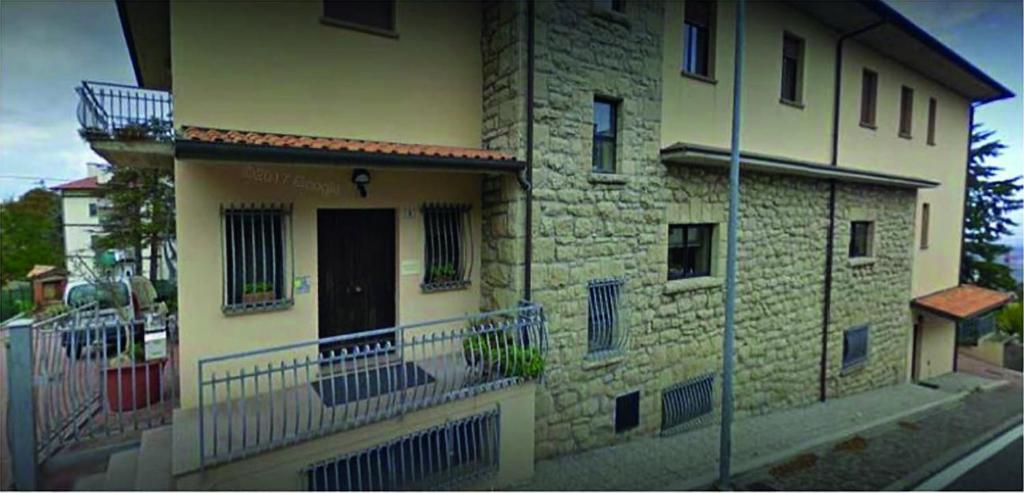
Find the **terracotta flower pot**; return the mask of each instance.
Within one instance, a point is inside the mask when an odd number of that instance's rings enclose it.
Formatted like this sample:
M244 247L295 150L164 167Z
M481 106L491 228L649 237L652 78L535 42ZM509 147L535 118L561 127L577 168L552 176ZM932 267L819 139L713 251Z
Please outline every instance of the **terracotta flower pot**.
M147 407L147 406L161 401L161 382L163 363L167 360L161 359L143 363L137 363L131 366L112 368L107 368L105 376L106 380L107 401L111 411L128 411Z
M260 304L274 301L275 297L273 291L263 291L265 292L244 293L242 297L243 304Z

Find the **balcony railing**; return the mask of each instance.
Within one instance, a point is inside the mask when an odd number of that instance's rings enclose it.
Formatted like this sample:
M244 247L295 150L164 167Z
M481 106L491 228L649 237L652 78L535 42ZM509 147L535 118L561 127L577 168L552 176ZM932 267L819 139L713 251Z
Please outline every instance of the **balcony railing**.
M82 134L86 139L168 141L173 139L173 102L171 93L125 85L87 81L83 81L81 86L75 89L79 96L79 103L77 111Z
M307 341L276 347L201 359L198 363L199 405L199 467L223 462L319 436L376 422L420 409L539 378L543 372L546 349L545 320L540 306L527 304L517 308Z

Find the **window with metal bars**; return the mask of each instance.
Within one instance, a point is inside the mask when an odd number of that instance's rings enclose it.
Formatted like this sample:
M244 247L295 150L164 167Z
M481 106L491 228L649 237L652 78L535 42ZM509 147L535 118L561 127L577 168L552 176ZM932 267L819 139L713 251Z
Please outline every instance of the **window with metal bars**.
M425 264L423 280L421 286L422 290L428 292L463 288L469 285L472 272L473 256L473 248L471 232L470 204L425 204L422 209L425 235Z
M662 431L666 431L687 423L693 422L698 419L710 415L713 409L713 396L714 374L710 373L674 384L662 390Z
M479 479L497 471L499 464L499 410L493 410L419 431L377 446L314 464L304 470L308 491L369 491L447 489Z
M626 340L625 325L622 320L621 299L625 279L611 278L589 281L588 286L588 353L620 350L624 348Z
M866 325L845 330L843 339L842 368L845 370L862 364L867 361L869 338L869 327Z
M291 305L293 297L291 275L293 268L291 229L292 206L283 204L232 204L221 208L222 227L221 232L223 275L223 310L227 313L240 313L280 308Z
M958 323L957 328L957 344L966 345L977 345L979 339L986 335L995 331L995 317L994 313L987 314L964 320Z

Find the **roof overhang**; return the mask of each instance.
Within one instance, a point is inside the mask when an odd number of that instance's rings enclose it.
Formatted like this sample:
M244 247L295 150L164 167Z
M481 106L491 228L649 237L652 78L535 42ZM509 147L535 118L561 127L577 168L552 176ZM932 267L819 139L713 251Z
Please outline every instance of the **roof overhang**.
M170 91L172 86L171 67L169 0L154 0L140 1L116 0L117 9L138 86L149 89Z
M806 0L787 0L795 7L840 33L852 32L881 21L882 25L857 35L855 40L938 82L971 101L983 103L1008 98L1014 95L1010 90L979 69L904 16L881 0L856 0L834 1Z
M199 159L219 161L261 162L302 165L326 165L448 171L464 171L490 173L516 173L525 169L526 164L504 153L489 150L418 144L411 144L319 137L185 127L175 140L174 156L181 159Z
M916 298L910 302L912 307L954 321L968 320L991 312L1013 301L1013 295L972 285L960 285Z
M880 185L902 188L934 188L940 184L937 182L909 177L879 173L791 159L775 156L746 152L741 152L740 156L741 170L774 174L780 174L822 179L834 179L839 181ZM661 161L668 165L694 165L718 168L728 168L730 163L730 151L726 149L685 143L678 143L661 150Z

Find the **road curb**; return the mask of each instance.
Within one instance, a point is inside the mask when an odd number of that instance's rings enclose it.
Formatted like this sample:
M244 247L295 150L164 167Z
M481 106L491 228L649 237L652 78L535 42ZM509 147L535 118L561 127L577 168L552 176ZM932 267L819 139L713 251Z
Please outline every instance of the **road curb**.
M1021 424L1024 419L1024 415L1019 414L1014 417L1004 421L1000 425L972 440L929 462L909 475L884 487L881 491L907 491L922 483L932 476L969 455L1004 433Z
M842 440L870 429L904 419L911 416L923 413L937 407L961 400L970 394L977 391L988 391L1008 385L1009 381L1001 380L995 380L991 383L985 383L969 390L951 393L946 397L901 412L877 419L840 431L827 435L822 435L810 441L765 456L739 463L734 463L731 474L733 478L784 460L811 449ZM707 490L718 478L716 473L712 473L678 483L667 489L674 490Z

